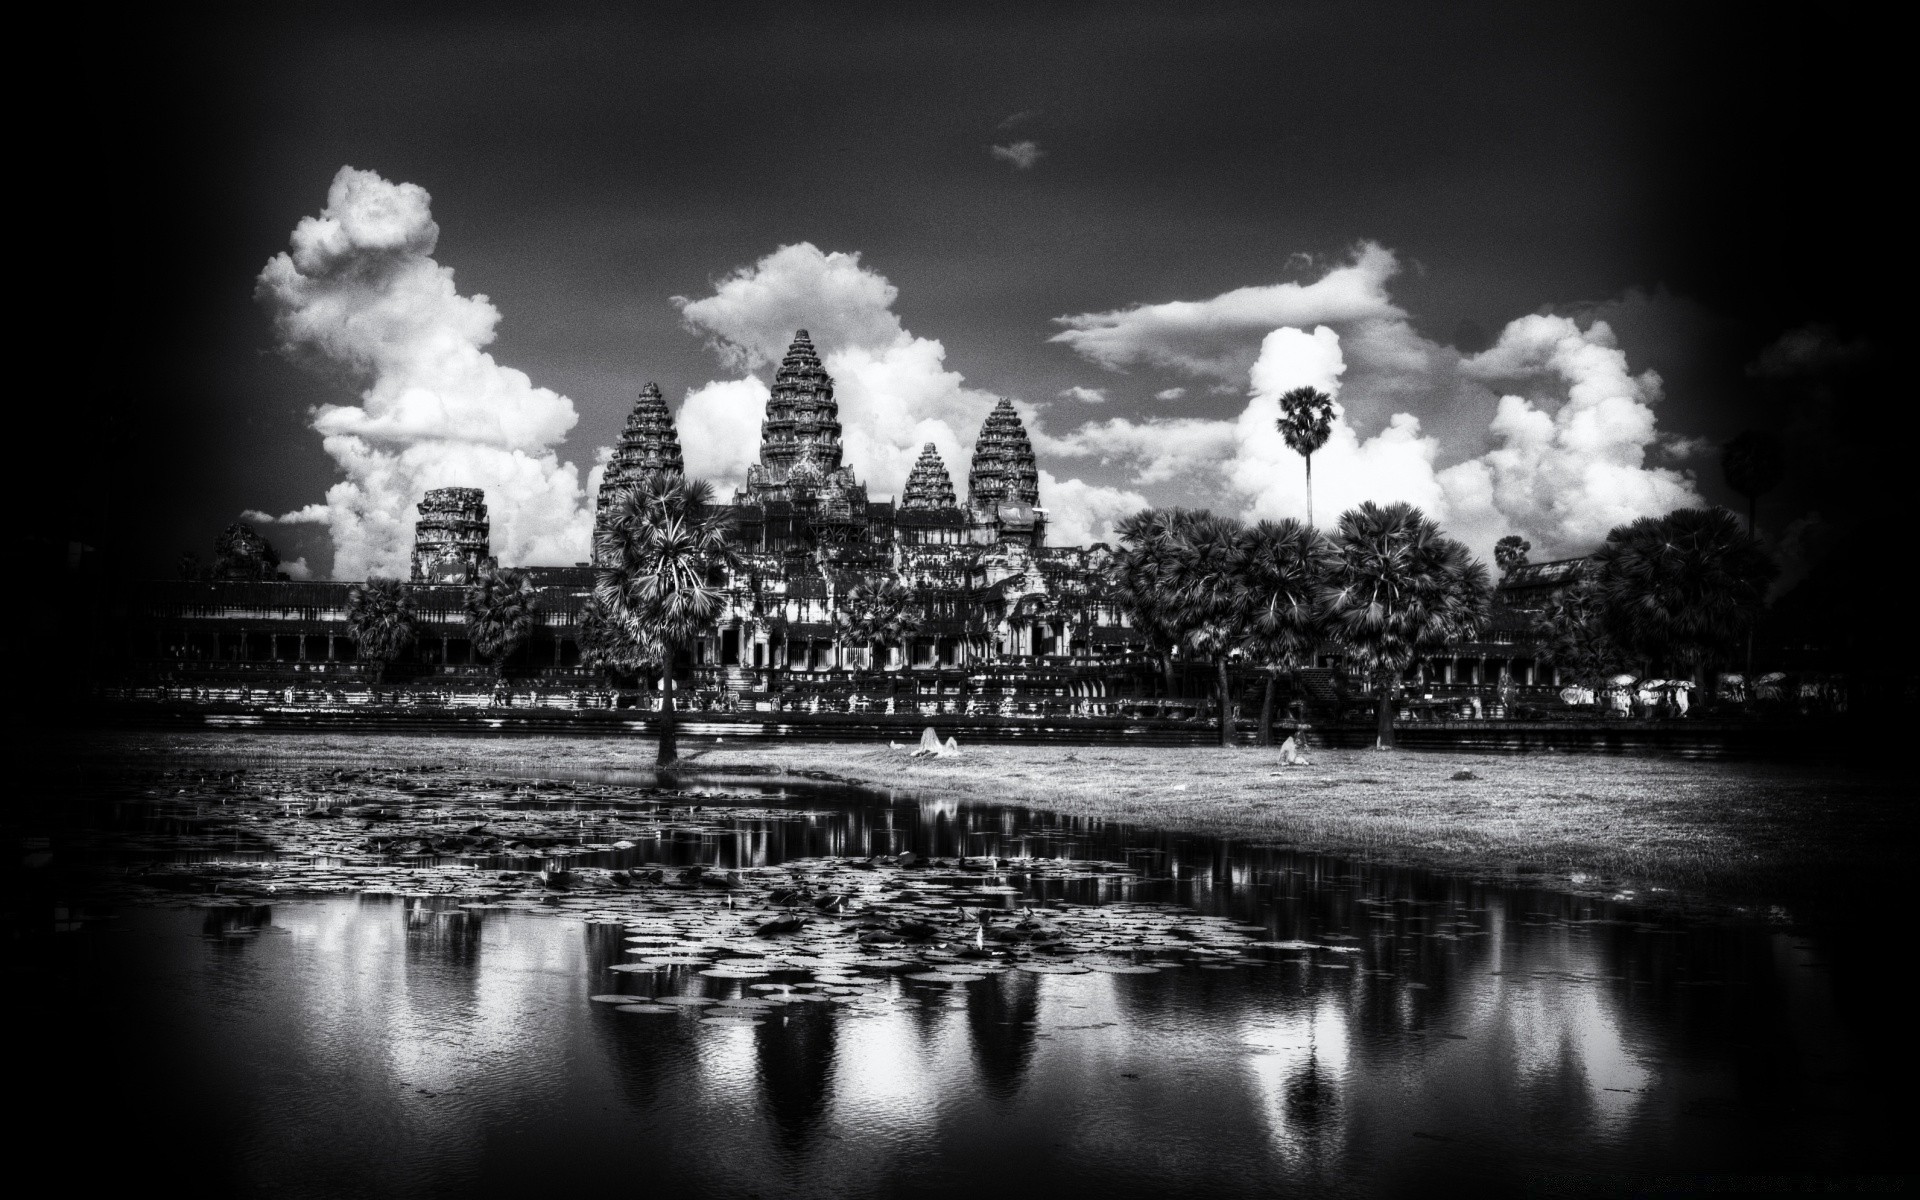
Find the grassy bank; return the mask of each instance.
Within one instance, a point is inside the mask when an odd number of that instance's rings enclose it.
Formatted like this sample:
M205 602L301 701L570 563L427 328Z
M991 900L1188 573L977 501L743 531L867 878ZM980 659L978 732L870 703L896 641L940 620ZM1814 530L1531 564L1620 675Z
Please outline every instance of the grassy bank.
M827 778L936 799L1019 803L1091 819L1270 841L1385 863L1494 875L1524 874L1583 890L1653 894L1750 904L1833 900L1861 882L1897 875L1915 830L1909 787L1891 775L1823 766L1565 755L1515 756L1320 750L1309 767L1281 768L1272 749L994 746L967 747L958 759L920 760L884 746L817 743L685 747L685 778L748 772ZM149 758L261 758L449 765L461 770L650 768L654 744L637 738L462 739L355 735L128 734L94 738L97 749Z

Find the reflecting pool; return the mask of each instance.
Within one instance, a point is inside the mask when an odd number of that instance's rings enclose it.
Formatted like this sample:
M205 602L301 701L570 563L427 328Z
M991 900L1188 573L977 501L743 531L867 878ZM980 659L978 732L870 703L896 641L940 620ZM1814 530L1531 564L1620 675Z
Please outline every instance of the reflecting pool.
M104 899L74 913L57 953L81 987L79 1033L107 1067L88 1087L104 1107L73 1119L149 1132L158 1170L173 1155L211 1190L260 1195L543 1195L583 1187L696 1196L1151 1195L1611 1194L1687 1173L1826 1177L1884 1159L1905 1119L1884 1047L1907 1036L1847 985L1856 950L1781 919L1667 916L1620 903L1327 858L1294 849L1091 824L1012 807L938 805L842 790L737 783L665 792L636 779L467 777L143 775L102 791L84 839Z

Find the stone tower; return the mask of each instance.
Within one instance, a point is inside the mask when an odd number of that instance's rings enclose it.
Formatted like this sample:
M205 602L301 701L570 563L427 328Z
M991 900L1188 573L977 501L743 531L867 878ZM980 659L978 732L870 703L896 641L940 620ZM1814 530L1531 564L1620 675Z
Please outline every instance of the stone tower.
M855 537L869 525L869 506L865 487L858 482L851 467L842 465L841 427L832 377L827 374L806 330L798 330L774 378L763 421L760 461L748 467L746 487L738 494L737 502L760 507L763 513L785 512L781 519L799 522L790 529L809 529L813 538L838 543Z
M441 583L468 584L483 571L496 565L490 554L490 524L482 489L454 487L429 490L417 506L419 516L411 562L411 580L416 583Z
M954 508L957 502L955 489L944 463L934 443L928 442L924 447L906 482L900 506L906 509Z
M592 556L595 565L604 566L599 545L600 535L609 520L617 493L624 487L644 474L655 471L684 472L683 458L674 423L658 386L650 381L641 390L607 466L596 500L596 515Z
M840 469L842 457L841 432L832 379L826 372L806 330L798 330L775 376L762 427L760 466L766 484L787 485L798 474L803 482L825 477Z
M1037 505L1039 500L1037 469L1033 450L1024 426L1010 401L1002 398L984 422L977 440L969 474L969 506L983 508L1004 503Z

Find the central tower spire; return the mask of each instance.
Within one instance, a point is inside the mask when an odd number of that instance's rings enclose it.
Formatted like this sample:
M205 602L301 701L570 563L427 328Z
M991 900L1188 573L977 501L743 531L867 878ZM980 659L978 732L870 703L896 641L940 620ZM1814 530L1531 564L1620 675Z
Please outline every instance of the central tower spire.
M797 331L776 374L763 419L760 458L767 484L806 482L829 475L840 468L842 459L841 431L833 381L824 368L806 329Z

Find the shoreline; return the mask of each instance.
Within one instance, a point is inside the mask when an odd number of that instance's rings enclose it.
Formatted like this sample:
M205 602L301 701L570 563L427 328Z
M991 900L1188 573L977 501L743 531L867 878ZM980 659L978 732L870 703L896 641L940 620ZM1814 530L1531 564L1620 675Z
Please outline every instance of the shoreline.
M788 778L905 794L921 800L1024 805L1069 816L1173 832L1284 843L1320 854L1652 904L1727 907L1824 906L1894 876L1915 820L1893 773L1813 764L1701 762L1681 759L1557 754L1502 756L1425 751L1313 750L1311 766L1281 768L1277 748L1160 747L976 744L950 759L913 759L907 749L867 743L790 742L704 746L686 742L670 783ZM84 735L89 746L110 756L411 764L442 763L469 770L654 771L652 738L521 737L477 739L368 734L111 733Z

